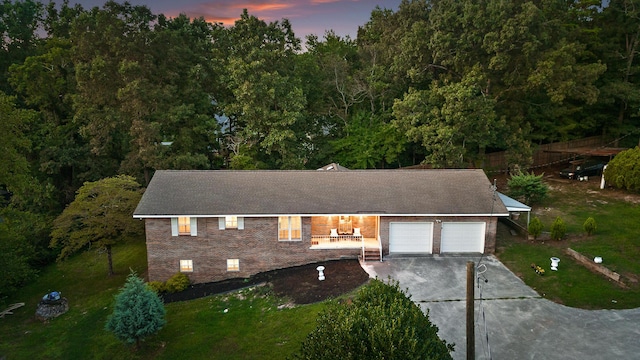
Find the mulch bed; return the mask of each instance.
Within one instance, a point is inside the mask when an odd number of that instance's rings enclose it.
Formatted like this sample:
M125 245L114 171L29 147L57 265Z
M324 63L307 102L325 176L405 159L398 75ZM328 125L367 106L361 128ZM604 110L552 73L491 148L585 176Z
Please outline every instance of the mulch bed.
M271 285L276 295L291 299L296 304L306 304L313 303L336 297L351 291L368 281L369 277L356 259L328 261L259 273L247 279L241 278L208 283L191 285L187 290L178 293L161 295L165 303L189 300L232 291L266 282ZM318 272L315 268L320 265L324 266L325 281L318 280Z

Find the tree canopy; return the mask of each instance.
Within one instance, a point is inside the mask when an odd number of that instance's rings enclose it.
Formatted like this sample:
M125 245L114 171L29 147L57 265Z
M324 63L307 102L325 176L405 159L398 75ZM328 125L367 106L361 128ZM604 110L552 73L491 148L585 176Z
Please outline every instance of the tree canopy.
M57 258L61 260L84 248L91 247L106 251L108 258L108 267L109 275L114 275L112 260L112 246L118 243L143 234L143 227L141 222L133 217L133 213L142 195L139 184L131 176L117 176L93 182L87 182L79 189L75 199L54 221L51 236L51 247L60 247L60 254Z
M29 1L4 2L1 20L8 80L7 95L17 96L17 105L35 111L42 121L26 124L32 146L29 162L40 164L37 175L60 190L65 204L82 183L125 173L146 184L156 169L279 168L316 168L335 160L361 168L399 167L423 162L438 167L481 166L485 152L508 149L513 167L527 168L533 144L600 134L623 136L638 128L640 103L637 96L638 0L562 2L517 1L501 2L402 0L397 10L373 8L370 19L358 29L357 39L338 36L332 31L308 37L304 51L288 19L266 22L244 11L230 28L181 15L174 18L152 13L147 7L109 1L90 9Z
M7 203L18 220L36 215L46 224L61 213L84 183L121 175L133 176L139 184L147 184L157 169L315 169L335 161L352 168L391 168L422 164L434 167L482 167L486 152L507 151L506 168L527 170L536 145L600 134L617 146L628 146L640 127L640 0L533 1L402 0L397 9L372 8L370 19L359 27L356 39L329 31L300 40L288 19L265 22L244 9L231 27L184 15L169 18L142 6L110 1L89 9L63 1L59 4L28 0L0 0L0 144L0 188L10 193ZM39 239L36 254L48 239Z

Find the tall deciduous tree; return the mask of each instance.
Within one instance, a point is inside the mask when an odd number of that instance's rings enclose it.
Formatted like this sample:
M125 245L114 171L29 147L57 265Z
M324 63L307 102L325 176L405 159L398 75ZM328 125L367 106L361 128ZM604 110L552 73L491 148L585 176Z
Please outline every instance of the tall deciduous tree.
M606 67L590 56L580 41L581 31L570 16L572 2L545 2L531 1L487 2L439 0L433 2L429 22L429 49L433 55L434 66L441 70L439 77L457 82L471 71L480 72L485 82L478 84L485 94L496 102L496 116L506 119L509 135L501 145L516 153L528 147L521 144L533 141L551 141L594 131L592 127L581 127L584 122L576 115L583 107L596 101L598 93L594 83Z
M349 168L355 168L362 169L386 167L387 164L394 164L405 147L406 138L402 132L392 124L386 123L364 111L360 111L352 116L346 128L346 134L338 139L332 142L335 154L333 159L337 162Z
M495 105L494 100L486 95L478 84L478 80L471 74L461 82L440 84L435 82L430 90L410 90L402 100L397 100L394 106L395 123L407 136L410 140L419 142L424 146L427 156L425 161L436 167L463 167L477 160L481 160L487 146L496 146L500 134L504 132L504 121L498 119L494 109Z
M607 72L603 75L600 87L602 95L599 103L594 112L599 115L604 132L619 137L635 131L640 127L640 6L639 0L613 0L598 14L596 23L600 29L595 35L596 41L595 50L607 65ZM618 146L617 139L614 145Z
M130 273L124 286L116 297L116 302L114 310L107 320L105 329L114 333L118 339L128 344L135 344L138 349L141 340L148 336L155 334L166 324L165 316L166 312L164 305L156 292L150 289L135 273Z
M145 6L133 6L128 3L119 4L113 1L107 1L101 9L97 7L80 15L74 22L71 31L71 39L74 43L73 56L77 86L77 93L74 97L74 121L80 126L80 133L88 142L96 164L94 179L114 175L119 168L130 148L130 131L133 119L121 110L122 100L119 96L121 90L127 86L126 79L120 74L127 71L132 64L144 63L147 58L148 47L146 45L149 40L151 29L151 23L157 19Z
M25 207L33 207L44 206L44 199L45 195L31 172L27 156L31 151L31 143L26 134L32 124L36 122L38 115L35 111L16 108L15 98L0 92L0 150L0 184L12 193L12 203Z
M143 172L146 183L150 180L152 170L163 168L186 169L208 169L212 167L220 128L214 115L217 111L213 96L220 86L218 73L221 69L215 69L213 57L222 55L214 52L212 45L222 31L220 26L207 23L202 19L191 20L184 14L170 20L161 15L146 44L145 56L139 59L127 60L121 63L119 74L123 80L123 87L118 90L121 112L132 121L129 131L130 147L121 167L121 172L136 174Z
M39 112L41 120L31 125L29 133L33 147L32 161L40 173L57 187L60 202L67 203L73 200L74 192L84 181L91 180L87 175L96 164L89 150L88 143L79 135L77 125L72 121L74 116L72 99L75 93L75 69L71 58L72 44L67 37L50 37L44 45L41 54L28 57L22 64L14 64L10 70L10 82L25 103Z
M265 154L273 158L277 154L278 158L271 161L272 166L283 168L299 167L303 160L297 156L295 128L302 119L305 106L305 98L294 68L296 51L300 51L300 42L295 36L288 20L268 24L251 15L245 10L233 27L229 29L229 40L232 44L226 66L226 79L230 96L221 100L224 114L230 118L229 129L232 133L240 133L249 146L255 145Z
M36 53L39 42L38 30L41 25L42 16L44 12L44 7L41 2L32 0L20 0L16 1L8 0L2 0L0 3L0 91L10 94L12 89L8 87L7 75L7 71L12 64L18 64L28 57Z
M111 178L107 178L94 182L87 182L78 191L75 200L55 219L51 236L51 246L62 248L58 259L61 260L82 249L91 246L106 251L108 259L108 274L113 276L112 247L121 242L137 237L143 233L143 227L141 222L133 218L133 212L141 197L140 185L131 176L117 176Z

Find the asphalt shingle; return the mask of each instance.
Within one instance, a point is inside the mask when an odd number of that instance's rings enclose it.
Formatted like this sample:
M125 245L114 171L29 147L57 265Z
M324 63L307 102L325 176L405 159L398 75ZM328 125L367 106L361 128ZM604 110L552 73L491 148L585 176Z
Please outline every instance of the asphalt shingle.
M413 170L287 171L231 171L227 170L195 171L161 170L156 172L133 215L138 218L176 215L207 216L241 215L248 216L296 214L307 215L339 214L420 215L507 215L507 210L497 195L493 195L490 182L482 170L452 169Z

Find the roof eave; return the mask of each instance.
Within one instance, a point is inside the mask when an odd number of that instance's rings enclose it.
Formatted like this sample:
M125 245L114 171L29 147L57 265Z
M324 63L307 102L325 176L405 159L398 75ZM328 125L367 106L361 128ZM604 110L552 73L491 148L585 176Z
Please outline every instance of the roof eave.
M352 214L346 213L332 214L298 214L294 213L286 214L218 214L214 215L192 214L152 214L148 215L140 214L134 214L133 218L143 219L148 218L161 218L182 217L213 218L229 216L254 217L267 217L290 216L312 217L321 216L372 216L395 217L508 217L510 213L477 213L455 214L446 214L442 213L436 214L425 214L413 213L409 214L389 213L360 213Z

